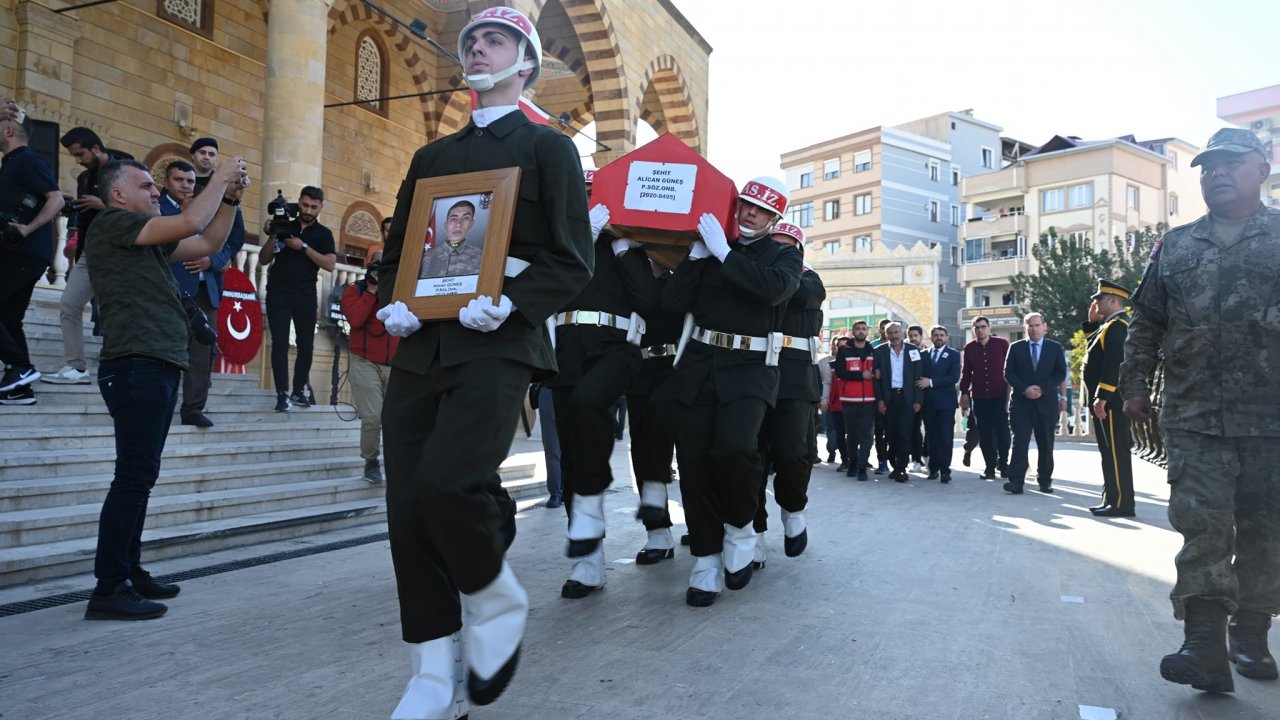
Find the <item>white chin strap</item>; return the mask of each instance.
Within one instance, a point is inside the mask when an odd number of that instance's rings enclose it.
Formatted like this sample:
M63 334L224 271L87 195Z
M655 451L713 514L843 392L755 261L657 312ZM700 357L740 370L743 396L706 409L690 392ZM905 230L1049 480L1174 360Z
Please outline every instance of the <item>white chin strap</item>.
M772 223L760 229L752 229L740 224L738 225L739 235L740 238L747 241L752 241L764 236L770 231L775 223Z
M493 89L498 83L523 70L533 68L533 60L524 59L503 70L496 73L487 73L472 75L466 75L466 80L469 87L479 93L486 92ZM528 40L521 38L518 49L518 57L524 58Z

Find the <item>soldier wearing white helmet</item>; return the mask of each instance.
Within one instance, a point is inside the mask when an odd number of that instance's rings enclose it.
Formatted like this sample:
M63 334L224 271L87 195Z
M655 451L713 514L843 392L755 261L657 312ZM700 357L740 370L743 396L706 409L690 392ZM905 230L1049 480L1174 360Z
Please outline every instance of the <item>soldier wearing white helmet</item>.
M664 291L663 305L672 311L689 313L693 321L669 384L674 401L682 406L673 414L678 432L676 442L691 550L696 559L685 599L692 606L710 606L724 587L736 590L745 587L752 575L756 540L753 526L764 469L758 442L768 408L773 407L778 394L781 335L775 332L781 322L785 304L798 287L803 262L799 251L768 239L769 231L785 213L789 196L781 180L763 177L748 182L739 195L736 242L731 246L720 223L708 213L699 222L701 241L694 243L688 259L677 268Z
M808 487L813 464L817 457L815 418L822 392L815 365L822 353L819 336L823 322L822 306L826 292L820 277L808 267L804 266L798 287L785 304L785 311L777 329L783 336L779 360L780 380L777 400L766 416L764 434L768 465L775 469L774 496L782 512L785 556L796 557L806 549L808 540L806 512ZM794 224L779 222L770 231L773 241L804 251L804 231ZM767 527L767 514L764 503L766 477L762 481L759 497L760 505L756 518L757 544L755 562L756 570L765 566L764 533Z
M531 123L518 106L521 93L538 79L542 49L530 20L512 9L497 7L481 12L462 29L458 44L465 74L479 97L469 125L416 151L400 189L381 267L380 318L392 334L404 337L394 358L383 411L390 539L400 605L403 640L411 644L413 673L392 719L457 718L466 715L470 704L489 704L505 689L515 670L530 604L504 555L514 535L514 505L499 483L498 466L505 459L529 382L552 376L557 366L546 321L586 286L595 260L581 166L572 140L553 129ZM521 168L520 200L515 211L501 297L476 296L453 320L420 321L401 303L391 303L417 180L510 167Z

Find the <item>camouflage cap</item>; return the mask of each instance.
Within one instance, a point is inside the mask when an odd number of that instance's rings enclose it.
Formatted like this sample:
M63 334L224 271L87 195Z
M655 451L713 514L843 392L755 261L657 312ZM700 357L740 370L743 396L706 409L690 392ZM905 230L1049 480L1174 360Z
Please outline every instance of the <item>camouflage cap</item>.
M1208 154L1216 152L1241 153L1256 152L1266 160L1267 153L1264 143L1255 133L1250 130L1238 128L1222 128L1211 137L1204 151L1198 154L1191 162L1191 167L1199 166Z

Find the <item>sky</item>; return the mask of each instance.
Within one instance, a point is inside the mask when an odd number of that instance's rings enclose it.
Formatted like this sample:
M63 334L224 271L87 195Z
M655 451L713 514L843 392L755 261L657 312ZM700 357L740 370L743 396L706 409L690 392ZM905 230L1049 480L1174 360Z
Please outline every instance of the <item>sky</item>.
M1057 133L1096 140L1134 133L1139 139L1176 136L1201 147L1224 122L1216 118L1216 98L1280 83L1280 24L1272 3L1261 0L1072 0L1068 2L899 0L894 2L807 0L671 0L711 46L707 154L711 163L739 183L761 174L780 175L780 154L877 125L889 126L951 110L973 109L977 118L1004 128L1002 134L1038 146ZM655 136L646 126L636 136L642 142Z

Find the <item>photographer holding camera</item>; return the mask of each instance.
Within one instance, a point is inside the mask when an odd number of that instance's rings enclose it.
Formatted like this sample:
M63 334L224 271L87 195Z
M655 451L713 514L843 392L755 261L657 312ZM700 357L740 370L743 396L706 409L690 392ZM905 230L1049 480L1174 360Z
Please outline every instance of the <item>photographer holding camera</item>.
M158 477L162 454L176 402L180 373L188 367L188 351L192 328L169 263L206 257L221 249L231 229L247 179L242 159L221 162L205 192L187 202L179 215L161 217L158 190L146 165L131 160L113 161L102 169L99 180L104 207L86 238L85 253L92 268L91 286L100 303L105 333L97 383L114 422L116 457L114 477L101 510L95 567L97 583L86 610L86 619L137 620L159 617L168 608L152 600L177 596L179 587L156 582L140 565L141 538L149 495Z
M365 460L364 479L372 483L383 482L379 459L382 405L390 370L390 362L398 346L399 338L388 334L382 321L377 318L378 269L381 253L376 253L366 272L365 278L347 286L342 295L341 309L351 328L349 342L350 354L349 375L354 403L361 421L361 456Z
M267 318L272 341L271 362L277 394L276 412L285 412L293 405L307 407L312 404L306 393L311 365L318 307L316 281L320 269L332 271L336 264L335 244L331 231L316 220L323 207L324 193L319 187L304 186L297 204L286 203L281 192L268 206L270 216L263 230L265 237L259 255L261 265L270 265L266 297ZM291 396L288 369L289 331L291 321L296 335L297 351Z
M0 153L4 154L0 167L0 358L6 366L0 384L0 404L34 404L35 398L32 384L41 374L32 365L23 328L23 320L35 285L52 261L53 241L51 221L63 207L64 201L49 166L28 145L28 134L17 119L0 119Z

